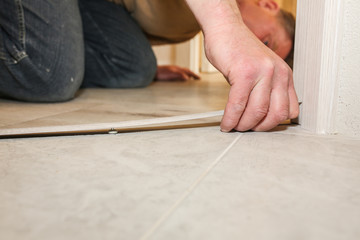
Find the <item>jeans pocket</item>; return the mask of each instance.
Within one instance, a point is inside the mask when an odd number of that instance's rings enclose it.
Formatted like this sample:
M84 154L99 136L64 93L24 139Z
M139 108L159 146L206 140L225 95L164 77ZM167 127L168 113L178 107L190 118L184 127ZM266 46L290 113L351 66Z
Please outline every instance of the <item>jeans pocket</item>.
M14 0L5 6L8 6L0 10L2 15L5 16L0 24L0 58L9 64L16 64L20 61L27 56L25 49L25 41L26 31L24 13L22 4L22 0Z

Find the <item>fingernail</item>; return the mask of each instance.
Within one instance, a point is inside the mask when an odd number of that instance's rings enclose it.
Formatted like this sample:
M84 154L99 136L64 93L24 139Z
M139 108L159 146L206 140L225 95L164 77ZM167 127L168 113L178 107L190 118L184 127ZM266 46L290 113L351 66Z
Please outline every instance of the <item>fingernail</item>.
M224 129L220 128L221 133L222 132L226 132L224 133L230 132Z

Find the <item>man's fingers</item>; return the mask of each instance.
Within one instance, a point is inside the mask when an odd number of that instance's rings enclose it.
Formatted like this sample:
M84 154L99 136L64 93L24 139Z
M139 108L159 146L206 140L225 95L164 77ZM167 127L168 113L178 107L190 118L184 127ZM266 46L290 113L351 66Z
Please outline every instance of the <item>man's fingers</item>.
M230 89L228 102L227 103L224 114L221 124L221 131L226 132L228 132L235 128L238 124L241 117L246 107L249 95L250 90L246 90L244 86L236 87L238 86L233 85Z
M293 80L291 77L291 81L289 83L289 91L288 89L289 95L290 104L289 117L290 119L294 119L294 118L298 117L299 113L299 105L297 95L295 91Z
M177 66L169 65L166 65L162 66L158 66L158 70L157 72L156 79L162 81L183 81L191 79L189 78L200 79L200 76L199 76L188 69Z
M182 68L183 71L189 76L194 78L195 79L200 79L200 76L196 74L190 70L186 68Z
M255 131L266 131L271 129L275 127L279 124L289 118L289 97L287 89L287 84L286 87L282 86L277 86L276 88L272 89L270 100L269 110L266 116L257 126L252 129Z
M187 74L180 70L181 71L177 72L177 76L178 75L180 80L184 80L185 81L189 79L189 76Z
M264 80L266 81L260 81L258 85L255 86L251 93L245 110L236 128L235 129L239 131L246 131L251 129L257 125L267 114L269 109L271 89L269 85L271 81Z

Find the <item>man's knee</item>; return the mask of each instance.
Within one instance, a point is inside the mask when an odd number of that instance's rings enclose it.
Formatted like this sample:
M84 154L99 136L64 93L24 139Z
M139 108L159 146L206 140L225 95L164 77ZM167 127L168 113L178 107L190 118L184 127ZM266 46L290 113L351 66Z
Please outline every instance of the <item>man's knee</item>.
M43 76L40 86L35 86L23 95L27 96L26 101L39 102L61 102L68 101L73 99L81 84L83 76L79 74L73 75L73 76L69 75L65 76L58 75L48 76Z
M72 65L59 63L52 68L45 68L36 64L32 63L30 59L24 59L15 65L8 65L3 62L0 66L0 75L1 79L0 84L1 88L0 92L4 95L8 97L23 101L36 102L61 102L70 100L74 97L82 82L84 69L83 65Z
M75 65L71 66L67 64L60 66L53 69L46 69L45 72L38 69L38 74L37 74L38 81L34 84L28 89L26 94L29 98L24 100L39 102L61 102L70 100L74 98L75 94L79 88L83 79L84 69L83 65ZM29 82L33 79L28 79Z
M84 64L84 59L83 34L80 14L77 1L55 1L51 5L46 1L39 1L35 3L30 0L15 1L9 0L5 0L5 8L0 10L0 15L5 15L0 24L0 93L8 97L24 101L43 102L52 102L65 101L71 99L79 87L83 78Z
M147 49L143 48L132 51L132 55L130 56L115 55L114 53L105 54L89 47L86 50L85 77L84 82L82 87L93 87L116 88L139 88L147 86L154 80L157 68L156 58L151 48Z
M156 71L156 60L149 41L139 25L133 18L129 12L122 5L116 5L107 1L95 1L81 0L79 5L82 12L83 24L83 28L85 39L86 70L83 87L127 88L144 87L148 85L153 81ZM107 15L103 14L106 11Z
M116 81L113 82L115 85L111 87L118 88L138 88L145 87L151 84L155 77L157 69L157 64L155 56L152 51L144 55L141 56L135 60L133 59L132 63L126 67L119 65L114 65L120 75L116 76Z
M129 71L129 75L133 74L132 78L130 82L131 87L145 87L152 83L155 77L157 69L157 64L156 59L153 53L153 52L149 53L148 52L148 56L144 58L138 60Z

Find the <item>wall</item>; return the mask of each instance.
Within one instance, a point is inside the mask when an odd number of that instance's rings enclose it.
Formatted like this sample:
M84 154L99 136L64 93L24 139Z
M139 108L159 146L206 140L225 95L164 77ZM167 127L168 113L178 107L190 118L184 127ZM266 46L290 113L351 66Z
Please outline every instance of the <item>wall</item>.
M175 64L175 58L176 50L174 45L165 45L161 46L153 46L153 49L156 56L158 65L171 65Z
M203 72L218 72L208 61L205 56L203 46L203 42L202 33L200 33L192 39L183 43L168 45L157 46L153 46L154 51L159 65L175 65L187 68L196 73Z
M341 134L353 136L360 136L360 69L359 65L360 61L360 0L345 0L344 28L342 44L342 50L341 55L339 76L338 101L336 119L336 131Z
M176 44L172 44L157 46L153 46L153 49L156 56L158 65L175 65L187 68L195 73L199 73L200 69L200 64L202 60L201 57L201 49L202 51L201 44L202 46L201 34L197 34L193 39L182 43Z
M293 13L295 16L296 14L296 10L297 0L277 0L277 1L281 7L282 8L285 10L286 10Z

